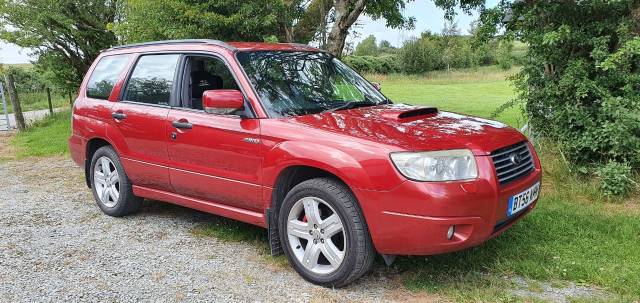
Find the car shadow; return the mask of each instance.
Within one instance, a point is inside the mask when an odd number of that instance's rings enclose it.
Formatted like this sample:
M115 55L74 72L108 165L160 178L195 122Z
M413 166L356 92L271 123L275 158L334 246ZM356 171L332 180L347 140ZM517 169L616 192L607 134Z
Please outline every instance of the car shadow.
M431 256L399 256L390 267L386 266L383 260L379 255L376 259L373 275L385 277L392 280L400 279L412 289L420 289L435 290L458 286L464 281L475 283L487 273L502 272L515 263L525 254L537 251L551 239L545 239L544 224L534 218L532 214L519 222L501 235L476 247L457 252ZM144 204L137 216L159 216L194 224L190 232L196 236L216 238L229 241L246 242L256 245L263 251L268 252L268 240L267 231L263 228L223 217L160 201L145 200Z

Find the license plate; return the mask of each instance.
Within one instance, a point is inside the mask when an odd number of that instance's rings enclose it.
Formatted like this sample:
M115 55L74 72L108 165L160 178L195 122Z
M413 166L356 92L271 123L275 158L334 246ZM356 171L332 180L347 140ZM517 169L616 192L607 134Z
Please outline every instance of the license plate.
M534 185L528 189L524 191L509 198L507 212L507 216L513 216L533 203L538 197L540 186L539 182Z

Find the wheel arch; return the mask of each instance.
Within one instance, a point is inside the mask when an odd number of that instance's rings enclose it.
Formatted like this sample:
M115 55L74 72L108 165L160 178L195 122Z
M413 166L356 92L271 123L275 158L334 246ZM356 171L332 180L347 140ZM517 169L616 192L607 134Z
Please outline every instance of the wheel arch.
M269 241L272 256L279 255L283 253L278 233L278 219L280 207L289 191L299 184L305 181L318 178L331 178L343 184L351 193L362 212L362 208L360 202L357 198L353 188L339 176L328 170L314 166L298 164L288 166L281 170L276 179L271 196L270 205L267 209L266 213L267 217ZM365 225L367 223L365 218Z
M114 147L114 145L110 142L104 138L100 137L95 137L88 140L86 144L84 169L85 173L85 179L86 185L90 188L92 188L89 171L90 171L91 162L94 154L99 148L106 146L110 146Z

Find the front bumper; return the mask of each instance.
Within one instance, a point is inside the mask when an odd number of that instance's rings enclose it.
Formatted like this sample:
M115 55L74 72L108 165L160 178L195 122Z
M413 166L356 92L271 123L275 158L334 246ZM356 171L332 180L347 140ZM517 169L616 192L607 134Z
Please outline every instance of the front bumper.
M530 212L537 205L536 201L514 216L507 218L507 204L510 197L523 191L541 181L541 170L539 161L534 152L535 170L525 177L501 187L495 178L493 163L488 156L476 157L480 175L478 179L468 182L439 182L435 183L406 181L392 190L383 192L379 191L355 190L361 204L375 247L379 253L393 255L432 255L460 250L481 244L487 240L498 235ZM455 234L451 239L447 239L447 231L451 225L455 225Z

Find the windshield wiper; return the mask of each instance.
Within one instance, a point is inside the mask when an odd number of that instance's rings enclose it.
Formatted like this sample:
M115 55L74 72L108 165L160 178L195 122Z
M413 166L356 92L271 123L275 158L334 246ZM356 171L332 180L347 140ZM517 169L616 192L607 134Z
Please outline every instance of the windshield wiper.
M338 107L337 107L329 109L328 111L331 112L347 109L352 109L360 107L371 106L377 105L376 103L357 101L350 101Z

